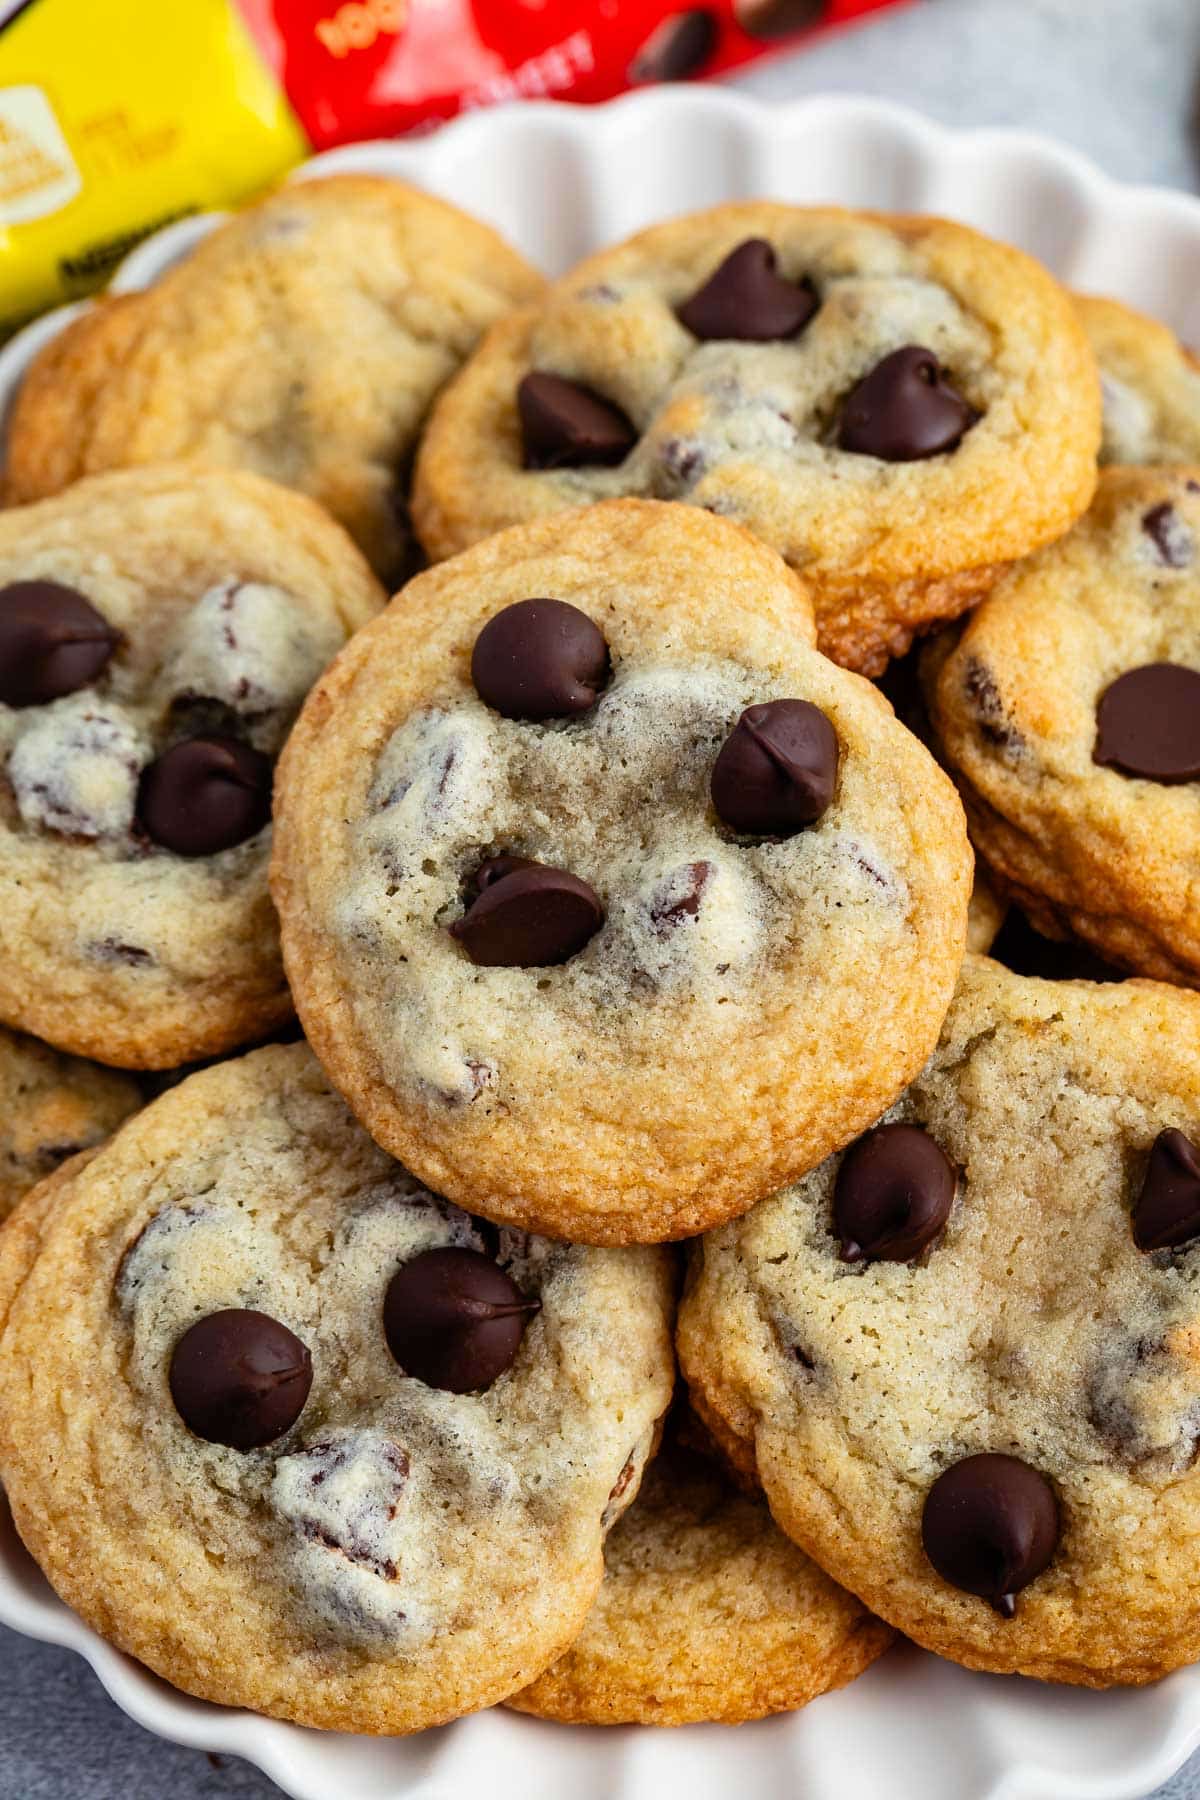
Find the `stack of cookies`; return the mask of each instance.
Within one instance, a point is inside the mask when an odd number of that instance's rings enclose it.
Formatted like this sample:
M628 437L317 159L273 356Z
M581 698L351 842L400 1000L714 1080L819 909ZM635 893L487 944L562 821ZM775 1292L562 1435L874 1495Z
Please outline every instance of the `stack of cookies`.
M945 221L747 203L668 222L546 284L486 227L401 184L344 176L287 188L221 228L151 290L87 310L34 363L10 417L0 552L0 1470L20 1535L59 1593L106 1637L191 1694L345 1732L407 1733L495 1703L576 1723L738 1721L800 1706L862 1672L899 1632L967 1666L1098 1686L1152 1680L1200 1651L1200 864L1200 368L1163 328L1108 302L1075 299L1025 255Z

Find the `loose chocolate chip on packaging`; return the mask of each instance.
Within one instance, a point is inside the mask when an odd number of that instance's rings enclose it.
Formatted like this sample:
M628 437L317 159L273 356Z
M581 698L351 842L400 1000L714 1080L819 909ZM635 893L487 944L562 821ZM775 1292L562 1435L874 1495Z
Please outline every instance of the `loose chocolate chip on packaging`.
M472 679L480 698L507 718L531 721L578 715L592 708L609 672L609 653L603 634L587 615L569 603L553 599L529 599L506 607L486 624L475 641L471 666Z
M1022 1460L1007 1454L976 1454L953 1465L936 1480L925 1499L922 1522L922 1540L927 1558L949 1584L986 1600L1006 1619L1016 1611L1015 1595L1041 1574L1053 1557L1060 1535L1059 1510L1054 1490L1043 1475Z
M956 1171L941 1148L927 1132L914 1125L898 1123L881 1126L862 1137L846 1152L836 1179L833 1208L835 1229L841 1241L841 1256L846 1261L908 1261L919 1255L941 1231L949 1215L956 1188Z
M1101 696L1097 709L1097 736L1092 758L1098 765L1113 767L1125 774L1171 785L1200 779L1200 672L1167 662L1141 666L1119 677Z
M519 859L497 858L483 864L476 878L478 895L462 918L449 927L476 965L494 967L540 967L562 964L580 951L603 924L604 912L596 893L586 882L563 870Z
M752 706L744 712L719 753L711 775L711 797L719 818L734 831L748 835L790 836L819 819L832 801L839 767L839 742L830 720L817 706L803 700L785 699Z
M954 450L979 415L950 383L932 351L912 344L885 356L851 391L843 405L837 445L844 451L892 462L919 460Z
M517 389L517 404L522 427L525 467L535 469L620 464L638 439L636 429L621 409L581 384L547 372L535 371L524 376Z
M793 283L778 275L776 251L765 238L748 239L728 254L711 276L678 310L679 321L701 340L775 341L795 337L819 308L820 301L811 282Z
M0 703L16 708L46 703L77 691L98 679L119 644L119 635L80 592L51 580L27 580L0 587Z
M748 35L761 39L771 40L814 26L824 17L827 9L827 0L734 0L734 15L737 22Z
M265 1313L247 1309L224 1309L200 1319L186 1331L174 1347L168 1376L172 1399L186 1427L200 1438L241 1450L254 1449L278 1439L297 1421L305 1405L312 1384L312 1364L308 1349L286 1326Z
M1185 521L1168 501L1151 508L1142 518L1142 529L1153 544L1159 559L1166 568L1182 569L1189 565L1195 553L1195 542Z
M139 786L137 821L153 843L187 858L206 856L237 845L258 833L270 819L272 772L268 757L236 739L216 735L188 738L169 749L144 769Z
M1180 1247L1200 1235L1200 1149L1179 1129L1167 1129L1160 1133L1152 1146L1143 1182L1133 1209L1132 1224L1134 1238L1139 1250L1148 1251Z
M475 1392L489 1387L514 1362L530 1317L540 1309L540 1301L527 1297L503 1270L481 1253L460 1247L425 1251L400 1267L388 1285L383 1312L384 1331L391 1355L406 1373L433 1387L457 1393Z
M715 51L719 34L718 22L714 13L706 8L693 8L670 14L659 23L634 57L627 74L631 85L680 80L696 75Z

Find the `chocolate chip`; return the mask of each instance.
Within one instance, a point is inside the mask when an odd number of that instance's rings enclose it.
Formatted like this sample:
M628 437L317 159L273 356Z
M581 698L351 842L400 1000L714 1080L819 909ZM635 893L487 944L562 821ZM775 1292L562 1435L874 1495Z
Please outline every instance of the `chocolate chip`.
M956 1191L956 1170L938 1144L926 1131L912 1124L894 1123L876 1128L855 1142L844 1156L835 1183L833 1211L835 1229L841 1241L841 1256L846 1262L871 1261L908 1262L920 1254L944 1228Z
M793 283L778 275L776 251L766 239L754 238L746 240L727 255L707 281L678 310L679 321L700 340L778 341L796 336L819 308L820 301L811 282Z
M789 836L820 819L833 799L839 764L839 743L830 719L816 706L803 700L785 699L752 706L745 711L719 752L711 775L711 797L719 818L734 831L748 835Z
M826 0L734 0L734 15L737 22L749 36L769 40L812 27L826 14Z
M1135 1243L1143 1251L1178 1248L1200 1235L1200 1151L1192 1140L1178 1129L1168 1129L1161 1132L1152 1146L1142 1185L1133 1209L1132 1226Z
M305 1407L312 1381L312 1361L306 1346L285 1326L267 1314L250 1309L227 1309L208 1315L191 1326L174 1346L169 1373L170 1393L181 1419L197 1437L247 1451L274 1441L289 1430Z
M932 351L912 344L885 356L856 386L844 401L837 441L841 450L892 462L919 460L954 450L979 416L950 383Z
M716 48L719 33L717 17L708 8L692 8L672 14L661 20L635 56L629 68L628 79L631 85L685 79L696 74L709 59Z
M670 933L686 919L697 917L704 891L716 872L715 865L706 859L686 865L684 890L679 893L677 881L672 880L668 888L671 898L662 898L650 907L650 919L661 936Z
M1020 734L1008 721L1000 691L990 670L974 656L967 661L963 681L964 691L979 721L980 735L987 741L1003 749L1018 749L1024 744Z
M926 1498L922 1521L922 1540L927 1558L949 1584L987 1600L1004 1618L1012 1618L1016 1609L1015 1596L1046 1568L1054 1554L1061 1530L1056 1495L1046 1477L1019 1458L1003 1454L978 1454L954 1464L935 1481Z
M138 792L137 821L155 844L184 857L208 856L242 843L262 830L270 818L272 773L269 758L232 737L191 737L167 750L143 771Z
M603 924L604 911L594 890L587 883L564 870L519 859L501 858L483 864L476 878L478 894L462 918L450 925L450 933L461 943L475 965L492 967L541 967L562 964L580 951ZM496 865L515 863L519 866L497 869Z
M615 465L622 462L637 440L637 431L623 411L585 386L548 372L532 371L521 380L517 392L517 404L522 428L525 466L534 470L595 465Z
M388 1285L383 1311L384 1331L391 1355L406 1373L433 1387L459 1394L487 1389L514 1362L530 1317L540 1309L540 1300L527 1297L505 1272L480 1252L458 1247L425 1251L399 1268Z
M27 580L0 587L0 703L16 708L46 703L79 690L94 681L105 668L121 639L82 593L52 580Z
M1152 542L1161 561L1167 568L1182 569L1189 565L1195 553L1195 542L1187 525L1169 502L1164 502L1149 510L1142 519L1142 529Z
M609 653L603 634L587 615L569 603L553 599L531 599L512 604L495 615L481 630L473 648L471 667L472 679L479 697L507 718L534 721L578 715L592 708L609 672Z
M1092 759L1101 766L1111 766L1125 774L1171 785L1200 779L1200 672L1164 661L1139 667L1122 675L1103 693L1097 707L1097 735Z

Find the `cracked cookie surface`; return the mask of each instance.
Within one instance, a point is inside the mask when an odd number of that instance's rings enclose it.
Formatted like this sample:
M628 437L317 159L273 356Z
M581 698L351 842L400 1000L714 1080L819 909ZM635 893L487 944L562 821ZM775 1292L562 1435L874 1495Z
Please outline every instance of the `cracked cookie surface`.
M61 1595L106 1637L187 1692L329 1729L405 1733L496 1701L533 1678L576 1634L600 1585L604 1528L634 1496L673 1383L673 1268L660 1250L586 1250L490 1229L424 1189L364 1136L304 1046L270 1048L194 1076L150 1106L90 1159L76 1159L25 1199L0 1237L0 1466L19 1532ZM518 1290L527 1316L509 1364L479 1391L450 1391L403 1372L385 1336L385 1297L398 1270L417 1271L439 1253L481 1264ZM188 1338L232 1310L235 1321L265 1318L271 1335L242 1343L244 1383L283 1367L273 1351L290 1343L309 1375L295 1396L266 1393L275 1417L214 1397L211 1375L181 1366Z
M280 767L273 880L296 1004L317 1054L371 1133L440 1191L490 1217L584 1242L627 1242L682 1236L738 1211L850 1135L892 1099L935 1042L962 953L972 864L952 786L872 687L815 652L807 598L782 561L739 529L690 509L645 501L619 501L512 530L417 578L313 690ZM817 821L783 835L740 835L717 816L709 788L743 710L787 697L835 743L832 798ZM484 626L531 596L549 596L611 659L607 675L574 716L529 720L503 716L474 689L471 658ZM474 916L530 881L559 912L590 893L583 941L537 966L481 966L485 944L468 951ZM522 871L469 897L515 858L543 865Z
M441 200L395 181L356 174L290 184L220 227L147 291L107 301L86 312L43 352L24 381L9 424L6 481L10 501L42 499L89 473L180 458L251 470L312 495L347 527L385 583L403 580L413 553L406 515L406 468L428 405L488 325L514 304L536 295L542 279L489 227Z
M0 1018L71 1051L131 1067L172 1067L265 1034L291 1017L267 883L271 766L306 690L348 635L381 609L384 597L352 542L311 501L248 474L167 465L90 479L56 498L0 515ZM216 815L218 849L197 835L212 803ZM217 768L189 766L196 754L215 758Z
M1018 977L985 959L969 958L937 1052L885 1121L918 1127L955 1172L954 1198L944 1225L906 1260L884 1259L878 1244L848 1261L839 1241L850 1157L839 1157L702 1242L681 1313L679 1354L703 1416L744 1468L757 1470L777 1521L835 1577L916 1642L968 1665L1096 1686L1152 1681L1200 1652L1200 1616L1192 1573L1200 1531L1200 1248L1200 1178L1175 1170L1173 1187L1153 1174L1162 1133L1200 1140L1200 997L1159 984L1046 982ZM921 1539L942 1551L926 1503L935 1480L980 1454L1019 1459L1053 1495L1058 1535L1041 1573L1019 1573L1009 1618L973 1589L950 1585L926 1558ZM1174 1209L1175 1247L1142 1250L1148 1193L1160 1192ZM999 1524L1032 1521L1002 1489ZM1004 1569L1000 1541L989 1552Z
M414 487L414 522L427 552L441 558L498 528L579 503L625 493L680 500L735 518L781 553L813 586L821 649L846 665L875 674L919 632L977 602L1001 565L1058 536L1086 506L1094 486L1101 403L1095 364L1067 296L1045 271L1020 253L947 221L756 203L728 205L661 225L590 258L551 287L542 300L497 325L439 402L422 443ZM576 416L573 448L522 435L518 390L532 371L578 384L624 420L624 437L609 414ZM916 345L929 353L929 364L875 396L875 438L847 437L849 403L895 354ZM724 279L713 304L714 273L749 244L767 245L777 261Z
M1090 513L1066 538L1010 572L958 635L949 633L926 651L922 667L933 733L961 788L975 846L1002 892L1012 895L1052 936L1073 935L1112 962L1150 977L1200 985L1200 905L1197 900L1195 846L1200 825L1200 763L1191 768L1186 741L1200 691L1200 469L1107 470ZM1117 700L1128 701L1128 716L1102 724ZM1125 748L1107 746L1114 722L1121 724Z
M507 1702L517 1710L569 1723L675 1725L710 1721L732 1724L793 1710L854 1679L891 1644L892 1632L828 1577L776 1527L762 1498L741 1494L717 1464L679 1445L667 1444L653 1459L636 1500L606 1540L604 1582L582 1631L566 1654L533 1684Z

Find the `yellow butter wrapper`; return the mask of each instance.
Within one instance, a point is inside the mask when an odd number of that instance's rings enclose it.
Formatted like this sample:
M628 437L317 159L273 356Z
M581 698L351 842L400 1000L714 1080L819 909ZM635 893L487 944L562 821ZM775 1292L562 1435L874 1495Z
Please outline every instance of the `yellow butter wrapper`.
M12 0L0 0L0 337L38 311L100 287L135 243L165 224L192 213L243 201L303 158L310 148L276 78L263 62L233 0Z

